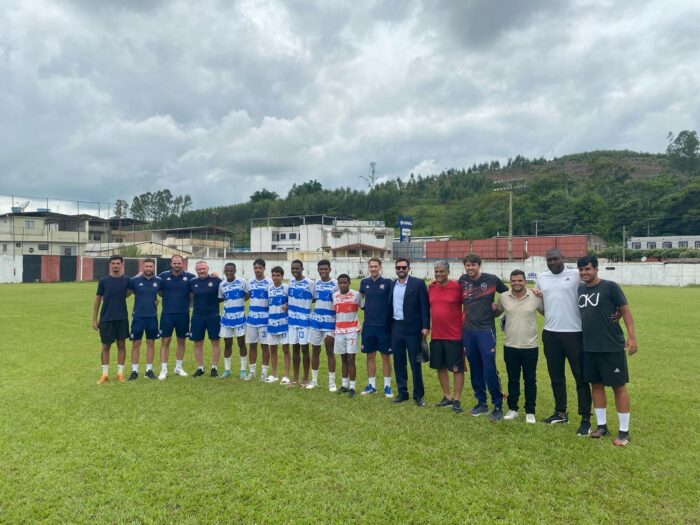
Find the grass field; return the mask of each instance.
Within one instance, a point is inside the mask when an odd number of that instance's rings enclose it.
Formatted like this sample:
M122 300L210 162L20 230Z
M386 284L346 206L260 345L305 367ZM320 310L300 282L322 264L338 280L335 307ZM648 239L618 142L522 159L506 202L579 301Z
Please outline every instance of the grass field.
M229 379L171 377L164 382L141 380L125 384L94 385L99 373L99 340L90 323L95 284L0 285L2 329L0 371L0 523L60 522L65 523L361 523L699 523L700 441L700 360L697 333L700 293L697 289L625 288L637 323L639 354L630 359L632 414L630 447L612 447L610 439L598 441L574 436L578 420L564 426L526 425L523 421L496 423L431 407L441 396L434 372L424 367L428 408L420 409L410 402L395 406L379 395L349 399L321 389L310 391ZM550 415L553 403L542 354L539 367L538 418ZM365 365L359 360L358 386L366 384ZM611 404L608 416L612 429L617 430L617 419ZM191 343L188 343L186 370L193 371ZM569 404L575 413L575 392L569 380ZM498 364L506 381L501 354Z

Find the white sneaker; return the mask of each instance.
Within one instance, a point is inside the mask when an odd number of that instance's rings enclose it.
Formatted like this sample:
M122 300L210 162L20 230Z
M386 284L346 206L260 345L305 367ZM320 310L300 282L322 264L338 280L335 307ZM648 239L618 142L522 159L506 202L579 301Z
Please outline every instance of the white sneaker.
M266 382L267 383L274 383L278 381L278 378L275 376L271 375L267 377Z
M529 424L535 424L536 422L535 414L526 414L525 422Z
M174 371L174 373L175 375L183 377L187 377L189 375L184 369L180 368L176 368Z
M268 376L267 372L263 372L260 377L260 382L267 382Z
M288 377L284 376L281 380L280 383L282 385L288 385L290 384L290 380Z
M518 418L518 412L513 410L508 410L506 414L504 416L504 420L514 420Z
M330 385L329 383L329 392L334 393L337 391L337 387L336 387L335 383L331 383Z
M247 376L243 379L246 381L250 381L254 379L255 378L255 374L249 372Z
M317 382L311 382L305 386L305 389L310 390L311 390L317 387Z
M168 372L164 369L162 369L158 377L159 380L162 381L166 379L168 375Z

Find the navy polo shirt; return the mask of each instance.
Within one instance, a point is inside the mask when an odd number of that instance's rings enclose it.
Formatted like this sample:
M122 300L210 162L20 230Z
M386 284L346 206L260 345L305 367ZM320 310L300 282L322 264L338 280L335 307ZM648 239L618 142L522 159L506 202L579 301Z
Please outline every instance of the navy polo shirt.
M390 294L391 284L391 280L380 276L374 281L370 276L361 280L359 292L365 296L364 315L364 325L371 326L385 327L387 320Z
M222 279L210 275L203 279L196 277L189 281L190 292L193 294L193 309L192 313L193 317L211 317L219 315L219 297L218 295L219 285L222 281Z
M189 284L196 276L188 272L183 272L176 276L170 271L164 271L159 276L162 280L161 293L163 301L162 312L169 314L188 314L190 305L189 292L190 294Z
M153 276L149 279L144 276L137 276L130 279L129 288L133 291L135 298L134 305L132 313L133 317L156 317L157 313L156 300L163 281L158 276Z

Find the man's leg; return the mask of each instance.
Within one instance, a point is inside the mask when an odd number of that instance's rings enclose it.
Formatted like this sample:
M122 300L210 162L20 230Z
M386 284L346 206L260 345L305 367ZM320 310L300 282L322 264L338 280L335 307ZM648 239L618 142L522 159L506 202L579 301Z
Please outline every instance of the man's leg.
M171 337L163 337L161 340L160 349L160 353L161 369L166 371L167 374L170 347Z
M460 401L465 381L465 376L464 372L454 372L454 390L453 401Z
M376 357L377 351L367 352L367 363L368 385L376 390Z
M355 354L343 354L347 356L347 366L349 382L349 389L353 392L355 391L356 377L356 373Z
M592 397L592 401L596 418L596 429L591 433L591 437L596 438L600 438L605 436L608 434L606 409L607 405L607 399L605 390L605 386L601 383L591 383Z
M300 348L300 344L296 343L292 345L292 354L293 374L293 378L292 383L297 384L299 380L299 371L301 359Z
M421 339L421 335L406 337L407 341L407 345L408 357L412 373L413 391L413 399L424 404L424 385L422 375L422 363L419 363L417 359L420 352Z
M542 335L543 346L555 404L555 412L561 415L566 414L567 408L567 397L565 371L565 351L559 338L560 333L543 330Z
M176 365L175 370L178 371L178 370L184 373L183 364L186 347L186 341L185 337L176 337Z
M478 332L479 343L478 344L484 369L484 376L495 410L502 410L502 405L504 396L496 363L496 342L495 333L491 330Z
M288 344L284 344L282 345L284 364L284 378L289 378L290 372L290 357L289 346Z
M137 378L139 369L140 353L141 339L132 341L131 358L131 375L129 376L129 380L133 380Z
M463 344L465 348L467 361L469 362L470 376L471 383L478 405L483 406L487 405L486 389L483 366L480 351L476 339L470 331L465 330L463 333ZM484 413L482 410L480 413Z
M155 377L152 370L153 366L153 362L155 353L155 340L146 338L146 346L147 350L146 355L146 371L145 376L150 379L155 379Z
M248 353L248 358L249 376L255 376L256 372L257 352L257 342L253 342L249 344Z
M350 386L348 360L348 355L345 353L341 355L341 375L342 379L341 388L337 393L343 393L348 391Z
M383 377L384 383L384 389L385 397L391 397L392 393L391 388L391 383L392 373L391 375L392 363L391 354L387 353L380 353L382 362Z
M518 355L519 349L504 346L504 358L508 379L508 392L507 401L508 409L517 412L520 394L520 373L521 369L520 356Z
M199 340L194 342L194 353L196 365L199 370L204 370L203 349L203 340Z
M270 358L271 376L276 378L278 370L278 345L276 342L274 345L268 344Z
M328 365L329 379L329 391L335 391L335 380L336 362L334 350L335 342L335 338L330 336L325 336L325 347Z
M619 432L629 433L630 403L629 395L625 385L613 387L615 400L615 404L619 419Z
M261 343L262 351L262 362L261 377L261 381L267 380L268 374L268 370L270 362L270 354L269 345L265 343Z
M311 369L312 379L311 384L315 386L318 384L318 376L320 364L321 345L312 345L311 352Z
M589 383L585 382L583 378L583 342L581 333L566 334L565 345L566 356L576 383L577 396L578 400L578 412L582 419L589 420L591 413L591 389Z
M220 358L220 339L213 339L215 340L210 340L212 349L212 362L211 369L218 369L219 362Z
M225 367L224 375L221 377L226 377L230 376L231 370L231 360L233 349L233 337L223 337L224 343L224 369Z
M394 326L392 329L391 345L394 353L394 369L397 385L397 396L394 400L406 400L409 398L407 385L408 377L406 365L407 355L407 349L403 334L398 326Z
M308 384L310 361L309 348L309 344L300 344L302 357L303 376L302 385Z
M537 387L537 376L536 372L539 352L537 348L529 349L518 350L521 356L521 360L523 372L524 388L525 401L524 405L526 414L535 414L536 407ZM510 390L509 392L509 400L510 398Z
M247 374L247 358L248 354L246 342L244 335L237 337L239 351L240 363L240 369L239 376L242 380Z
M448 372L446 368L441 368L437 370L438 379L443 392L443 395L446 399L451 400L453 399L450 389L450 384L449 379Z

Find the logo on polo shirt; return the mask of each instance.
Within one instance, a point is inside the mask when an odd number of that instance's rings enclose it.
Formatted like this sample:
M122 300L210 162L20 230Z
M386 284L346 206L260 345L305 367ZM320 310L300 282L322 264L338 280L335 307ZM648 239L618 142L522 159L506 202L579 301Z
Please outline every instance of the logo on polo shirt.
M183 276L183 280L186 281L189 279L185 276L184 278Z
M139 286L143 286L143 282L141 282L140 281Z
M153 287L157 287L157 283L155 281L153 284Z
M485 291L487 288L487 284L485 283L481 283L480 287L482 291Z
M385 287L385 286L383 283L379 285L380 289L384 289Z
M211 287L213 286L213 283L211 282L209 282L208 286Z

